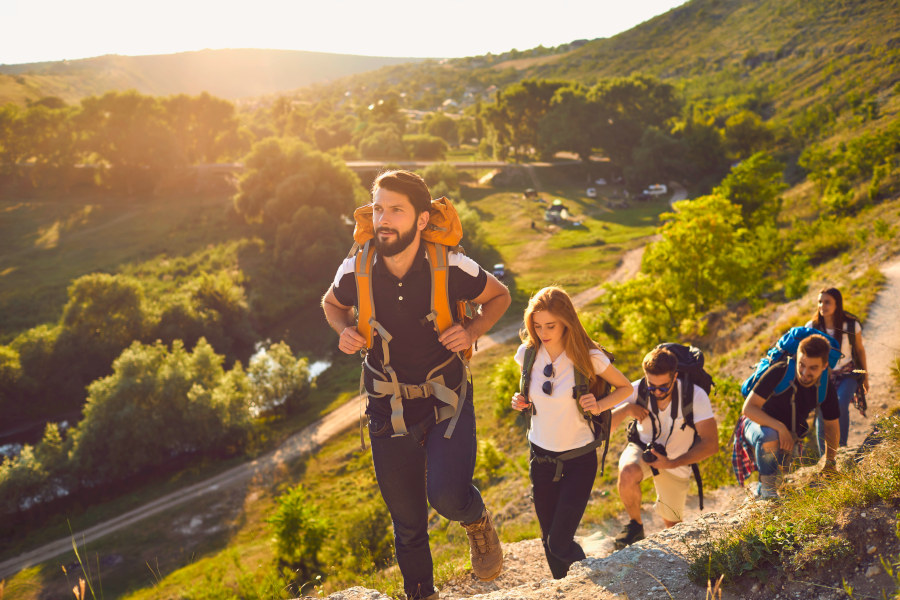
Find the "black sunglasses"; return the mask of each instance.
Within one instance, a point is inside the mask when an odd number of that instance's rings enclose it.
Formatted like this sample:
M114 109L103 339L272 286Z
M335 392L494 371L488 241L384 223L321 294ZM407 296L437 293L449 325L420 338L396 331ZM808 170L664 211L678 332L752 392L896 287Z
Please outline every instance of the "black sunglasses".
M551 378L555 376L555 369L552 363L548 363L543 369L543 375L548 378ZM542 388L543 393L548 396L551 395L553 387L552 381L549 379L543 383Z
M648 382L647 384L647 388L650 393L660 392L664 394L669 392L672 388L674 384L674 380L663 386L657 386L653 385Z

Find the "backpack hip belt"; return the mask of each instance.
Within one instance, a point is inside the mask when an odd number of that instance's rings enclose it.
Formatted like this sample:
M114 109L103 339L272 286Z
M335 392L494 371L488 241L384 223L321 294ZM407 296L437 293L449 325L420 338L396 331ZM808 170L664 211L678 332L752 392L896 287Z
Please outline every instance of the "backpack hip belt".
M383 365L385 372L380 372L365 361L364 366L377 377L372 378L372 390L366 389L367 394L374 398L390 397L391 415L391 424L394 432L393 437L407 435L408 431L403 415L403 400L435 398L443 405L434 407L436 424L451 419L444 436L449 439L455 429L468 389L468 367L459 355L455 354L429 372L424 383L418 384L400 383L394 370L387 364ZM448 387L441 372L455 360L463 361L463 369L461 383L455 388Z
M593 452L605 442L602 438L599 438L584 446L567 451L555 457L548 455L535 454L531 461L540 464L555 464L556 468L553 480L553 482L559 481L562 477L565 461L580 457ZM604 451L603 461L605 461L606 452Z

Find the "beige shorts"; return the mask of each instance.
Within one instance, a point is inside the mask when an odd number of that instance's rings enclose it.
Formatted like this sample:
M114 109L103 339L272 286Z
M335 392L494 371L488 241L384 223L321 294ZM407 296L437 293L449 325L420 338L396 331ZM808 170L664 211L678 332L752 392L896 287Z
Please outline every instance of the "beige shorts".
M651 466L641 459L641 450L635 443L628 443L619 460L618 466L620 471L628 464L637 463L642 467L643 479L653 477L655 487L657 494L656 511L662 518L670 522L678 522L683 520L684 509L687 495L689 488L690 478L678 477L668 470L660 470L657 476L652 476Z

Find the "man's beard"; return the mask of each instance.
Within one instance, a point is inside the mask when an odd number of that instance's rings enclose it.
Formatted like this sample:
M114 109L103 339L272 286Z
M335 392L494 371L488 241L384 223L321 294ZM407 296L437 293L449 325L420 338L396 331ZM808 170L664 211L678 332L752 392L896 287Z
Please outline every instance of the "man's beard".
M413 225L408 231L401 233L394 229L386 228L381 228L377 230L374 238L375 248L379 255L383 257L390 257L398 254L408 248L415 238L417 230ZM382 232L389 232L397 234L397 238L392 241L383 241L378 234Z

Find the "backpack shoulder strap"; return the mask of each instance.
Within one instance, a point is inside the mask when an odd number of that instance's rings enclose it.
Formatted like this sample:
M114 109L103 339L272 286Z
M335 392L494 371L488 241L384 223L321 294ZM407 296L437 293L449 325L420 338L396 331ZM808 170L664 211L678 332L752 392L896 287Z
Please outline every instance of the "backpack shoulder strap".
M679 392L681 408L684 424L682 428L685 426L691 427L696 432L696 427L694 421L693 405L694 391L694 385L689 376L685 376L678 379L680 391Z
M449 250L445 245L423 240L431 271L431 311L425 318L432 323L436 332L441 333L452 325L454 321L450 305L449 290Z
M647 389L647 385L646 378L642 378L639 383L637 393L636 403L643 408L650 410L649 401L649 393Z
M530 385L531 373L536 357L536 347L527 345L525 349L525 353L522 366L519 390L524 397L528 398Z
M372 273L375 252L370 239L356 252L354 273L357 288L358 318L357 329L366 340L366 348L371 348L373 343L373 332L372 323L375 318L374 299L372 281Z

